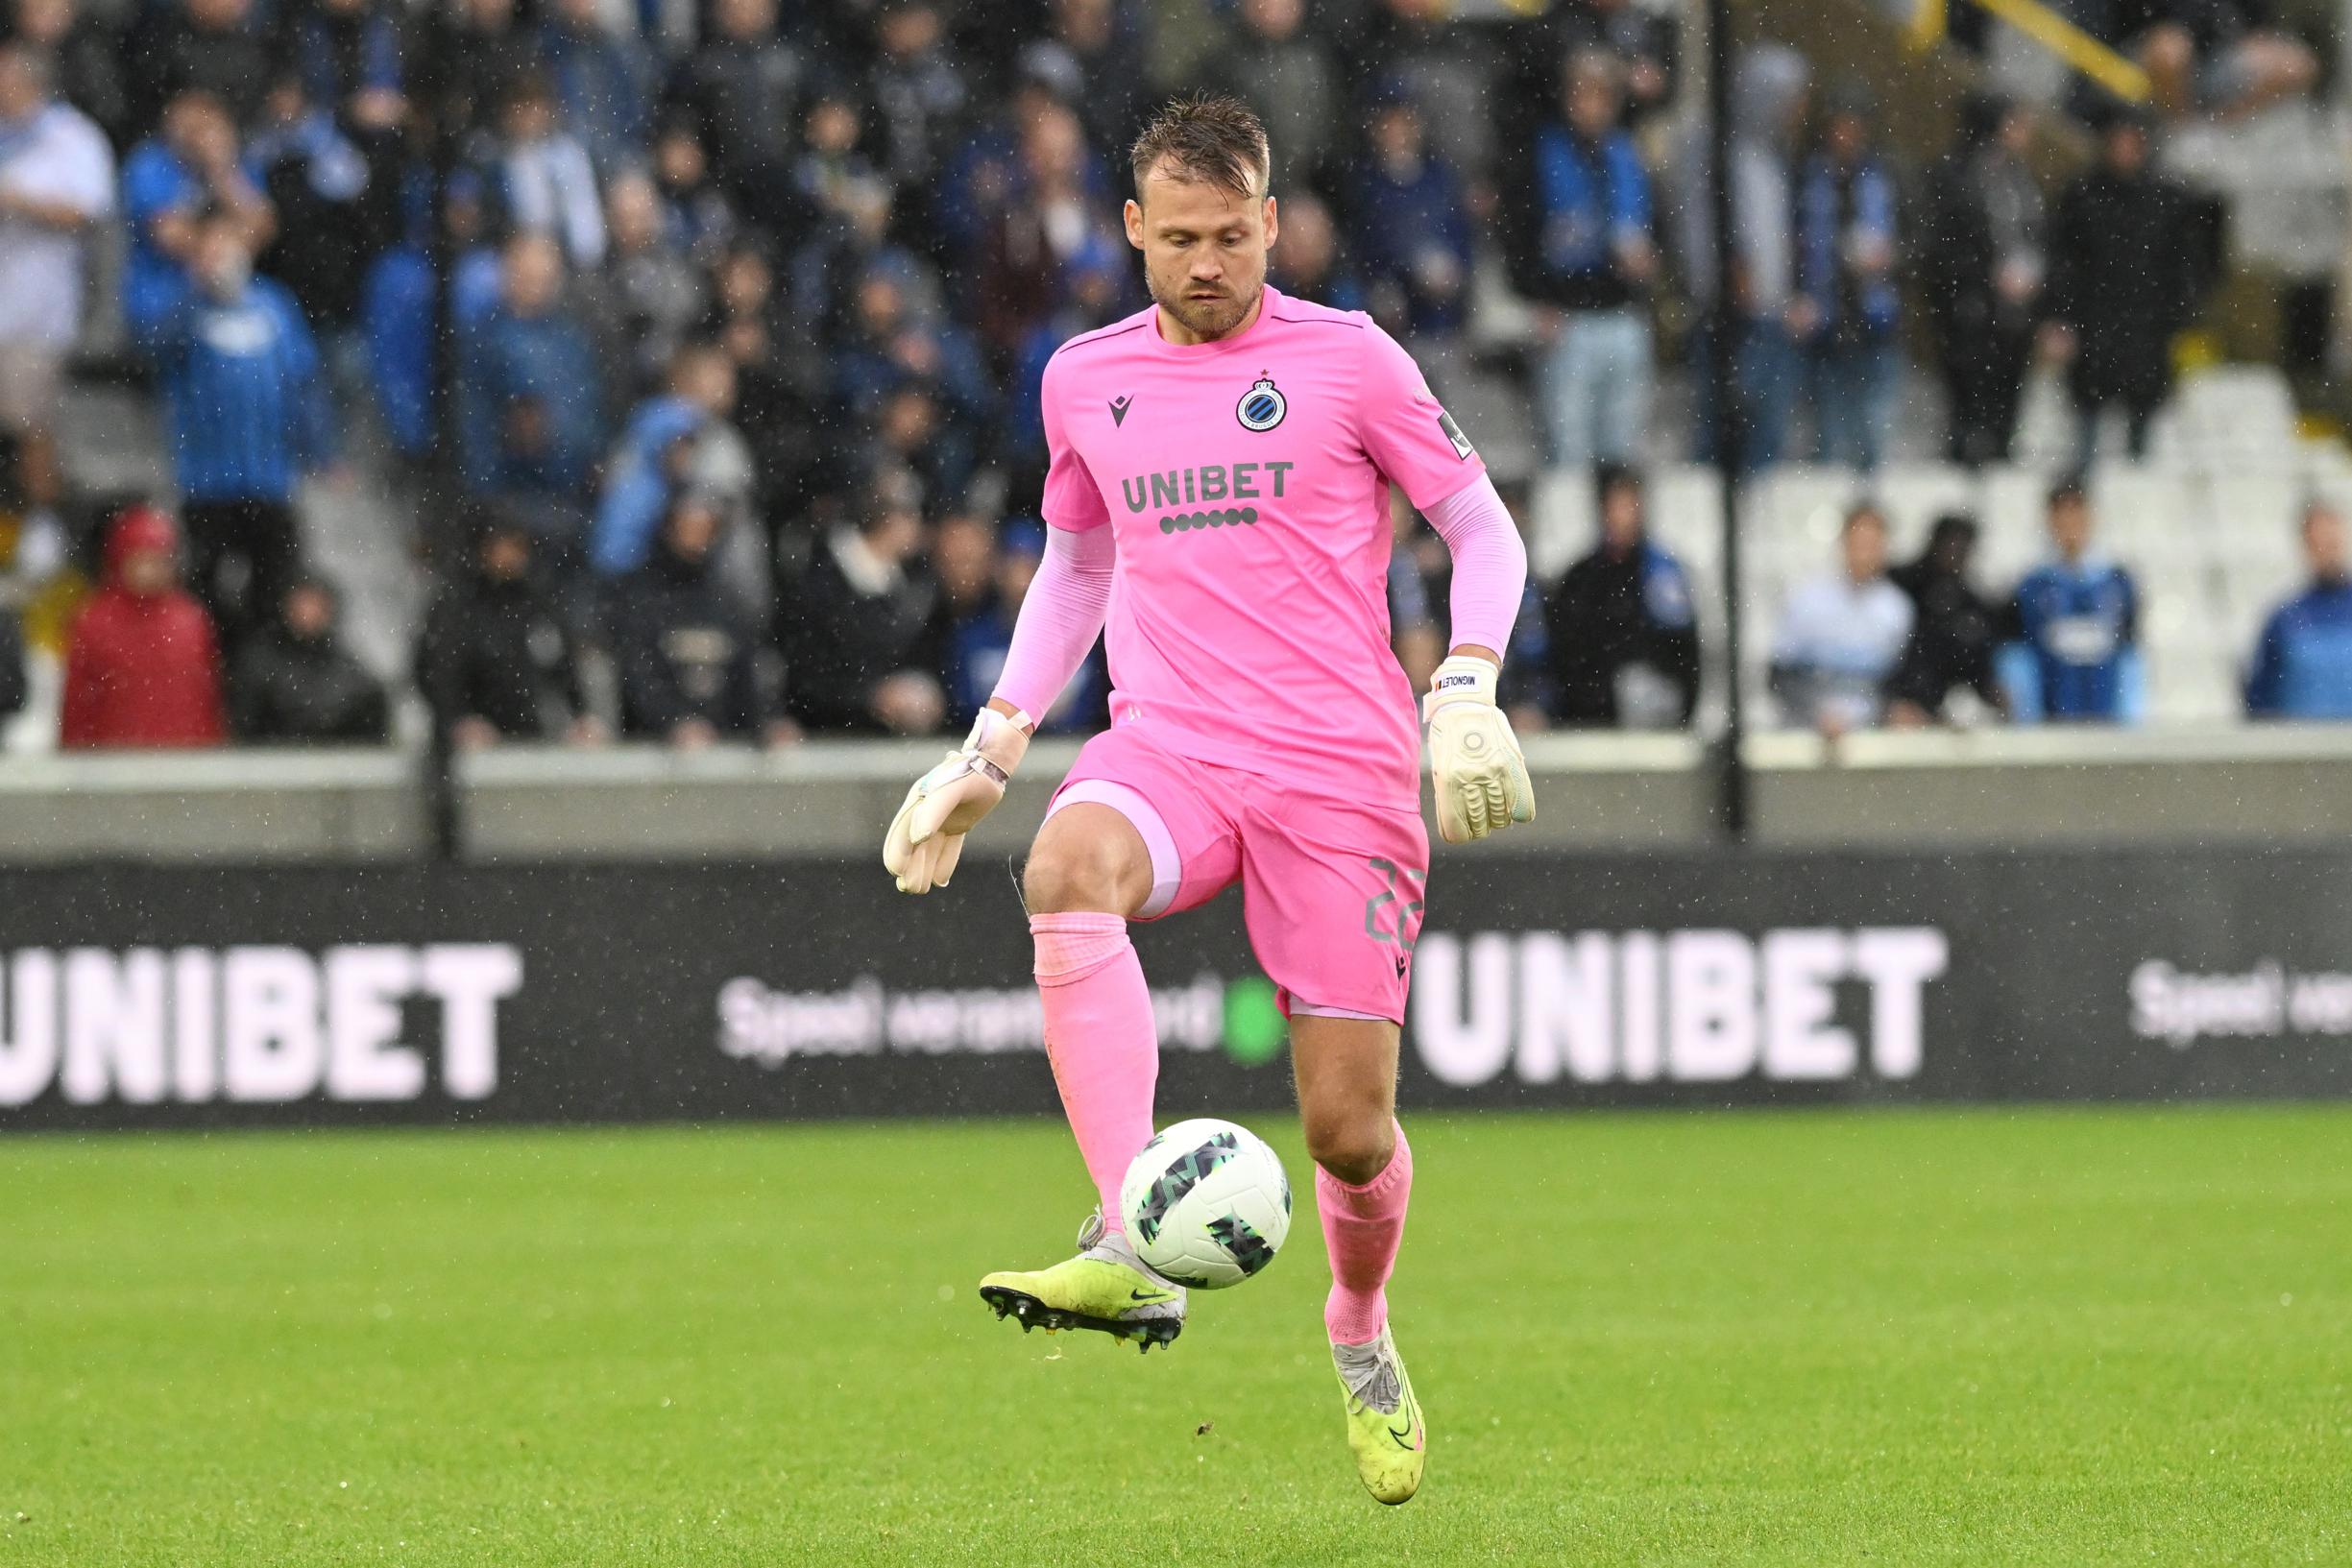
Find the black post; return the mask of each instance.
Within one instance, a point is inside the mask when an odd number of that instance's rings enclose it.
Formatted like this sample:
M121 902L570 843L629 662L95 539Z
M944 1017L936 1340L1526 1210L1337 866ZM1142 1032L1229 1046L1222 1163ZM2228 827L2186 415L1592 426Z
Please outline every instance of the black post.
M448 519L454 514L459 489L457 386L459 363L453 287L457 253L448 210L457 167L460 128L454 101L441 104L432 123L427 252L433 281L430 307L431 379L433 446L429 472L416 494L422 516L413 520L414 536L422 543L429 571L456 570L467 542L449 539ZM435 854L446 861L458 857L461 837L453 761L449 733L435 713L424 757L424 795Z
M1749 827L1749 783L1743 757L1745 726L1741 665L1742 629L1738 485L1746 438L1745 420L1736 392L1735 358L1740 333L1739 311L1734 295L1737 250L1734 229L1732 84L1734 56L1731 0L1709 0L1709 89L1710 131L1709 181L1705 199L1710 204L1715 286L1709 320L1709 400L1721 495L1721 563L1725 634L1726 714L1717 760L1722 826L1729 842L1744 842Z

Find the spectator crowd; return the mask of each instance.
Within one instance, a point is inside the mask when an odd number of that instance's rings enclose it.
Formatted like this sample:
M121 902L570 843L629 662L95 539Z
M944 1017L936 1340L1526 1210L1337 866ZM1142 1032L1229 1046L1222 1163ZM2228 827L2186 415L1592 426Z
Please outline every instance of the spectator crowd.
M2101 109L2094 162L2052 197L2032 170L2033 111L1981 97L1932 167L1902 168L1880 147L1870 95L1776 44L1747 49L1733 86L1734 272L1717 278L1704 190L1709 143L1684 100L1682 9L1628 0L1477 8L1417 0L1209 0L1183 12L1135 0L7 0L0 65L0 634L62 655L66 746L386 738L400 701L346 646L338 594L304 550L303 486L388 482L419 519L412 545L431 587L410 670L436 733L461 749L513 740L780 743L821 731L928 735L961 725L987 695L1041 549L1039 371L1057 344L1146 303L1119 222L1126 146L1164 90L1234 91L1269 121L1283 215L1274 283L1377 318L1414 350L1443 393L1494 354L1470 329L1485 258L1529 313L1528 341L1502 356L1523 382L1544 465L1596 477L1600 542L1559 581L1532 585L1512 671L1529 723L1688 724L1699 695L1698 585L1645 531L1639 466L1657 456L1661 356L1732 372L1731 425L1701 404L1689 445L1752 470L1801 458L1875 470L1888 455L1907 346L1926 345L1946 396L1951 457L1973 466L2008 457L2028 365L2063 363L2087 462L2112 408L2134 456L2171 386L2170 342L2214 281L2214 215L2155 169L2159 115ZM1921 559L1889 571L1884 523L1867 509L1847 520L1839 567L1790 600L1774 640L1775 686L1796 719L1831 728L1945 716L1954 691L2011 717L2127 717L2134 702L2134 586L2095 555L2079 490L2052 496L2053 561L1996 607L1968 579L1971 524L1948 519ZM115 505L77 531L58 459L58 391L85 317L94 238L122 224L117 302L132 371L160 400L178 506ZM2227 113L2313 86L2309 59L2246 3L2115 4L2108 24L2143 54L2166 114ZM2252 712L2307 712L2344 635L2341 525L2316 512L2305 531L2316 585L2266 632L2247 691ZM1445 557L1413 518L1400 516L1394 615L1407 663L1433 663ZM1084 670L1048 728L1099 722L1107 677ZM20 649L0 646L0 711L23 702Z

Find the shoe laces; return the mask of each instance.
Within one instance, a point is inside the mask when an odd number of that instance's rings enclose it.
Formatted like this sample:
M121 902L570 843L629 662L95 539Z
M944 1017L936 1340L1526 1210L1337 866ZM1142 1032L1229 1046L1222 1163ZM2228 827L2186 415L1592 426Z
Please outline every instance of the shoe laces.
M1334 1360L1343 1382L1352 1397L1369 1409L1383 1415L1394 1414L1400 1408L1402 1395L1401 1377L1385 1334L1379 1339L1364 1344L1332 1343Z
M1082 1252L1091 1250L1102 1243L1107 1233L1107 1226L1099 1205L1082 1224L1077 1238L1077 1246Z

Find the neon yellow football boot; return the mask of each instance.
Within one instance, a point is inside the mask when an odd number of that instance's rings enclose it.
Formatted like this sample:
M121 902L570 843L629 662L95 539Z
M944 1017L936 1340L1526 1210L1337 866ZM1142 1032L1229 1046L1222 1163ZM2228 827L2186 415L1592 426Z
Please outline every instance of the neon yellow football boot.
M1332 1353L1345 1396L1349 1443L1361 1480L1372 1498L1385 1505L1399 1505L1413 1498L1420 1484L1426 1458L1426 1433L1422 1412L1389 1330L1385 1326L1378 1339L1360 1345L1333 1343Z
M1098 1210L1079 1231L1078 1256L1040 1271L997 1271L980 1281L980 1293L1001 1320L1009 1315L1019 1321L1025 1333L1034 1328L1093 1330L1138 1342L1140 1351L1171 1343L1181 1331L1186 1308L1185 1290L1158 1277L1140 1262L1124 1234L1109 1234Z

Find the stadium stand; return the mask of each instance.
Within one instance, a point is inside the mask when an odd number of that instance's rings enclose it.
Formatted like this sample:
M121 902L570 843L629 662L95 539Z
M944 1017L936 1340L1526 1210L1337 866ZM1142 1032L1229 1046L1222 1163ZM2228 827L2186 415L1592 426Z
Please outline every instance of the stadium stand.
M794 670L833 664L802 646L848 525L910 485L923 535L889 590L898 613L930 615L916 656L944 689L960 627L994 605L940 592L929 551L944 523L994 537L1035 506L1034 376L1055 341L1145 302L1115 224L1124 138L1153 93L1295 82L1298 100L1260 104L1276 124L1277 194L1316 197L1334 218L1323 296L1366 307L1408 341L1522 510L1538 576L1554 579L1595 537L1588 471L1548 465L1540 374L1559 316L1528 290L1548 243L1521 224L1542 200L1530 149L1565 134L1563 78L1571 58L1605 61L1652 197L1658 277L1634 292L1659 378L1643 447L1652 533L1690 572L1708 677L1695 724L1709 732L1724 711L1719 482L1697 449L1694 258L1682 241L1700 120L1698 8L1664 0L1562 0L1537 7L1386 0L1071 0L1003 7L931 1L431 7L380 0L157 0L134 8L18 0L11 53L58 113L85 114L113 145L126 212L87 230L90 304L70 373L5 499L26 535L54 519L71 549L63 573L6 561L6 606L26 616L28 698L0 733L16 754L53 747L72 600L125 501L175 499L179 468L138 327L148 283L187 275L173 224L202 204L155 170L209 167L165 106L208 92L237 117L237 163L201 176L223 191L244 179L291 224L258 256L303 302L348 462L298 489L304 566L340 589L344 641L397 695L396 743L417 746L435 727L410 673L436 585L471 569L473 537L492 516L527 519L546 591L582 647L589 739L622 730L610 616L623 581L597 551L643 537L690 491L722 519L712 570L758 641L763 708L870 733L928 729L948 704L897 695L885 712L795 702ZM2223 257L2171 357L2183 370L2136 463L2110 438L2088 473L2098 543L2141 582L2146 723L2218 726L2242 714L2241 681L2268 615L2305 584L2295 526L2310 500L2352 501L2352 459L2339 436L2333 278L2348 247L2343 100L2329 69L2338 40L2219 3L2214 27L2106 37L2152 72L2156 170ZM1814 139L1833 108L1869 117L1894 173L1901 363L1888 458L1869 475L1818 464L1820 431L1842 411L1807 405L1803 369L1832 350L1801 334L1786 343L1787 460L1743 481L1743 691L1764 716L1767 629L1793 586L1826 567L1846 508L1867 498L1884 511L1901 562L1951 513L1976 519L1976 589L1996 603L2048 552L2043 503L2077 455L2066 373L2053 361L2028 371L2007 459L1969 469L1946 461L1944 391L1929 369L1922 188L1947 149L1957 90L2001 90L2041 116L2032 165L2053 205L2115 114L2087 81L1955 6L1952 39L1922 56L1875 48L1905 20L1854 8L1843 56L1819 19L1758 4L1748 60L1777 26L1812 54L1775 68L1798 86L1791 119L1754 128L1823 301L1876 277L1825 275L1795 206L1799 184L1845 200ZM512 304L511 236L554 229L570 258L546 328ZM593 347L594 386L544 383L557 328ZM314 245L322 203L340 203L351 255ZM25 249L34 220L15 208L0 221L0 264ZM20 139L0 141L0 197L24 183ZM2230 73L2180 76L2181 48L2229 61ZM2226 80L2240 97L2181 100L2179 84ZM718 346L703 371L672 371L681 349Z

